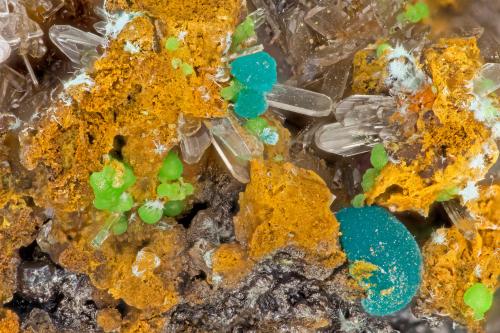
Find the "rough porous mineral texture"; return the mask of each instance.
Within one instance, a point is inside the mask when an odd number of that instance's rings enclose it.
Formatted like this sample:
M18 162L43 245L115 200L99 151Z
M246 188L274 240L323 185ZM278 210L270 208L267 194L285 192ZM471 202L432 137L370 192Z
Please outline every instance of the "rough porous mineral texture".
M427 216L430 207L440 193L452 187L465 188L470 180L478 181L483 178L487 171L498 159L498 149L491 135L491 130L484 124L476 120L469 106L473 98L470 92L469 84L481 66L481 57L475 38L442 39L425 52L425 68L432 79L433 88L427 88L411 97L407 111L403 118L400 114L395 115L394 122L400 122L399 137L404 138L403 142L395 143L391 148L394 152L395 163L388 163L381 171L373 187L366 195L368 204L381 204L397 211L413 210ZM486 145L488 153L484 158L484 167L478 168L470 167L471 159L484 153Z
M423 254L425 259L424 276L419 299L419 309L428 314L436 312L446 315L476 331L482 331L483 321L474 321L473 310L463 302L464 292L475 283L482 283L492 291L496 290L500 284L498 278L500 274L499 258L500 238L500 220L498 214L498 203L500 199L500 193L498 184L481 188L479 198L469 203L470 210L474 213L474 220L460 221L459 225L467 224L472 226L474 233L464 235L463 231L456 226L436 230L424 247Z
M79 210L88 205L93 197L88 182L88 174L103 167L103 155L113 152L121 155L125 161L131 165L139 178L134 193L134 198L143 199L155 191L152 182L161 162L163 155L155 150L158 145L163 145L166 151L177 143L177 123L180 113L192 117L218 117L226 115L225 103L219 98L219 88L213 79L221 63L221 57L226 45L226 34L233 29L240 9L239 1L205 1L188 2L170 1L111 2L107 5L112 9L133 10L144 12L124 27L117 39L110 41L105 55L96 62L88 75L94 83L89 87L78 86L70 88L66 100L55 103L24 142L24 163L28 168L37 170L40 182L47 182L35 199L40 206L53 206L59 210L70 211ZM163 45L167 37L177 36L181 33L185 35L179 49L173 52L167 51ZM171 65L174 57L194 67L194 73L187 76ZM127 41L138 46L142 52L134 53L123 51ZM211 97L206 101L205 94Z
M36 235L37 229L42 223L42 219L36 215L33 208L34 206L32 201L29 197L31 180L24 169L19 164L18 159L14 156L14 148L11 143L16 141L12 135L0 133L0 242L2 250L0 253L0 303L10 300L15 289L16 285L16 268L20 261L18 250L20 247L29 245Z
M253 160L251 164L251 180L244 191L240 196L240 210L234 219L236 238L247 250L251 259L258 260L281 248L288 246L294 246L304 251L309 259L327 269L331 269L340 265L345 259L345 254L341 251L338 239L338 223L330 209L331 204L334 198L324 182L318 175L311 171L299 168L290 163L278 163L269 161Z
M222 332L249 331L268 332L289 331L312 332L360 332L366 330L381 332L395 332L384 320L367 316L361 309L359 302L355 300L361 292L345 280L345 271L340 269L325 280L318 271L313 269L304 261L304 257L296 251L279 251L269 258L258 263L249 275L245 277L237 288L219 293L214 297L205 299L201 304L180 304L168 313L165 327L168 332L204 332L211 331Z

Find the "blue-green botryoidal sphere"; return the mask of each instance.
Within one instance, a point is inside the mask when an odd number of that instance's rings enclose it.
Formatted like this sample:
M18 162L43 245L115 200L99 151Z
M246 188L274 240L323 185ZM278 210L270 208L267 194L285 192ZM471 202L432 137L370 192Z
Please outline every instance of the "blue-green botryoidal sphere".
M271 91L277 80L277 67L275 59L266 52L258 52L256 53L244 56L238 58L231 63L231 74L248 89L251 89L262 93Z
M367 296L362 302L364 309L369 313L376 316L388 315L404 308L412 299L416 293L421 282L422 258L419 247L412 235L401 222L383 208L374 206L368 206L360 208L346 208L337 213L336 216L340 223L341 243L350 263L362 262L373 268L371 272L363 276L361 285L367 290Z

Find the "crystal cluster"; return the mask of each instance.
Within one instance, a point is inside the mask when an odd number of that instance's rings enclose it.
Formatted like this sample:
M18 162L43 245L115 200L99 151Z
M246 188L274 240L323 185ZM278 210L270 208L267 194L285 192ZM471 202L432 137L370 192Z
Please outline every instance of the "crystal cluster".
M364 332L455 331L459 324L474 332L494 331L499 298L494 296L499 286L498 246L500 241L498 140L500 131L498 12L497 1L417 0L322 0L300 1L252 0L247 4L237 0L110 0L101 4L78 0L0 0L0 332L132 332L237 331Z

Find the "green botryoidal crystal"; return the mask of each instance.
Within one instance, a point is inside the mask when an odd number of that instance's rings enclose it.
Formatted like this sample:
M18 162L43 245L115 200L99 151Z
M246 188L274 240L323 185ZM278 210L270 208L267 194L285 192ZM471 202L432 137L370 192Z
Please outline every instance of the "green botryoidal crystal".
M365 267L371 267L369 274L365 274L355 277L366 290L367 296L362 302L363 308L369 313L376 316L388 315L402 309L410 302L417 291L421 282L422 258L418 245L413 237L403 224L398 221L394 216L381 207L368 206L359 208L346 208L335 214L340 223L341 239L341 244L351 264L362 262Z
M365 194L361 194L363 193L357 195L352 199L351 203L353 207L358 208L363 207L366 198Z
M429 17L430 13L429 9L426 3L420 1L413 5L409 4L406 8L405 12L401 13L397 18L399 22L406 22L417 23Z
M372 149L371 153L370 160L371 163L374 168L380 171L388 162L388 155L383 144L380 143L375 145Z
M181 65L180 63L180 68L184 76L186 76L193 75L195 72L192 66L191 65L184 62Z
M178 156L174 151L170 151L164 159L158 173L158 177L161 182L165 182L172 181L176 180L180 178L183 172L183 166L182 162Z
M182 213L185 208L185 202L182 200L172 200L174 201L169 201L164 205L164 209L163 211L165 216L172 217L178 216L178 215Z
M136 179L131 168L123 162L112 160L109 164L104 167L102 171L92 173L89 181L94 193L94 205L96 209L114 212L125 212L131 209L134 203L132 196L125 191L135 183Z
M464 303L470 307L474 312L474 320L480 320L484 319L484 315L491 307L493 303L493 294L484 284L480 283L476 283L469 287L466 291L463 297Z
M443 202L448 201L452 199L459 194L459 189L455 186L454 186L440 192L437 196L436 199L437 202Z
M254 22L251 17L247 17L245 20L238 25L232 35L231 47L230 51L235 51L241 44L249 38L255 35L255 26Z
M379 58L384 55L385 51L390 49L393 47L387 43L383 43L377 46L376 52L377 58Z
M160 184L157 188L157 195L161 198L166 197L170 200L184 200L188 196L194 194L194 189L193 185L189 183L179 182L174 182L172 183L164 183Z
M362 186L364 192L368 192L374 186L376 179L376 178L379 174L378 170L374 168L371 168L366 170L362 178L361 186Z
M170 52L174 52L175 51L179 48L180 44L181 43L179 39L175 37L169 37L165 42L165 49Z
M143 204L138 210L138 214L141 219L144 223L151 224L155 224L160 221L163 215L164 203L158 200L157 200L155 201L148 201Z
M235 102L237 99L239 93L244 87L238 80L234 79L232 79L229 86L222 88L220 93L222 98L225 100Z

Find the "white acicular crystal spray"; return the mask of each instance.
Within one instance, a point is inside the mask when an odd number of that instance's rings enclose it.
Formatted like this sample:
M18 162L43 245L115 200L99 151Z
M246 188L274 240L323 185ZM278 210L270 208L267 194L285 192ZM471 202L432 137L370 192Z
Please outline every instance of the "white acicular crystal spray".
M418 66L414 57L406 50L402 46L398 45L397 47L391 50L387 56L388 61L388 76L385 81L387 86L391 89L391 91L397 94L401 93L405 94L410 93L412 94L417 92L425 81L425 74Z
M141 50L141 48L137 45L127 40L124 46L124 51L132 54L136 54L140 52Z
M137 277L141 277L147 272L151 272L160 265L161 261L159 257L155 253L149 249L143 248L137 253L135 262L132 266L132 271L133 275Z
M85 85L87 86L87 90L92 87L94 86L94 81L89 77L87 73L81 72L79 74L72 79L63 83L63 86L65 90L71 87L77 86L80 85Z
M459 193L462 197L464 203L478 198L479 197L479 193L476 184L472 181L468 181L467 186L461 190L460 189Z

